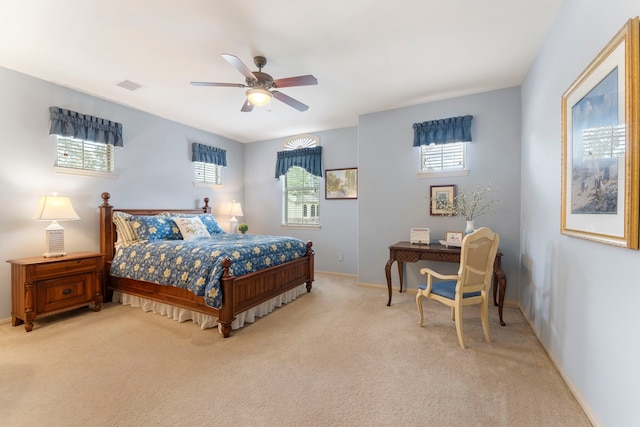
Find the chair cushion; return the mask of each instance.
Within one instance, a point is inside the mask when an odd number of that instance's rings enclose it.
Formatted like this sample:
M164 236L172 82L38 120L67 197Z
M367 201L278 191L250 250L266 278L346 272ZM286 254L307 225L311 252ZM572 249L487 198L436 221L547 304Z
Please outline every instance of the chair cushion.
M457 281L453 280L448 280L450 281L433 282L432 285L431 293L450 299L455 300L455 290ZM480 290L475 292L470 292L464 293L463 298L475 297L481 295ZM426 284L419 284L418 289L422 290L426 290Z

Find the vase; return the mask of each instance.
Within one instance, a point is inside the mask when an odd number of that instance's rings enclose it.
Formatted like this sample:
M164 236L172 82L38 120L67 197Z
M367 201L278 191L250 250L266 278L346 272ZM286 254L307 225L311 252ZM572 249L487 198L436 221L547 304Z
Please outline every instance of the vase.
M474 221L472 220L467 220L466 223L466 227L464 233L467 234L473 233L475 229L474 226Z

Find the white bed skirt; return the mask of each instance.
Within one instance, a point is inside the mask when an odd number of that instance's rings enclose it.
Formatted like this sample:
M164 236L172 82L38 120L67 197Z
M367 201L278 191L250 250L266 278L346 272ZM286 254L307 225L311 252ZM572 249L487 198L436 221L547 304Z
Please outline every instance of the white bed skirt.
M164 315L179 322L192 321L196 324L200 325L201 329L206 329L218 326L220 333L222 324L218 324L217 317L178 307L135 296L118 291L114 291L113 296L113 302L117 302L134 307L140 307L146 312L152 311L153 313ZM300 295L306 293L306 284L302 284L259 305L237 315L231 326L233 331L242 327L246 323L254 323L257 317L262 317L270 313L275 309L294 300Z

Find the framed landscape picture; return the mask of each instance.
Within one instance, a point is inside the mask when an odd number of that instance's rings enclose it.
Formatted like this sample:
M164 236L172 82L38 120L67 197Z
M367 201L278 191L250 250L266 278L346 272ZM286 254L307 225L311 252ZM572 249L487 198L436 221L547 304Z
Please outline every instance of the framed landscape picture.
M358 195L358 172L357 168L346 168L344 169L337 169L325 170L325 199L357 199Z
M630 19L562 96L562 191L561 234L634 249L638 249L639 185L639 166L638 157L640 130L638 90L639 86L639 33L638 18Z

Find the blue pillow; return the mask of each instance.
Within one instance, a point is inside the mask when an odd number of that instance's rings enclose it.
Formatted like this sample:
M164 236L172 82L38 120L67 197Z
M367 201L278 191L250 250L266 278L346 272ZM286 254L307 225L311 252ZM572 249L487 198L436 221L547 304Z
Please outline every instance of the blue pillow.
M209 233L212 234L225 233L221 228L212 214L203 214L198 216L200 217L200 218L203 223L206 227Z
M176 223L170 217L162 216L132 216L129 221L141 240L182 240L183 238Z

